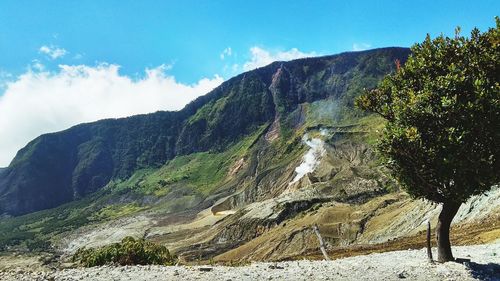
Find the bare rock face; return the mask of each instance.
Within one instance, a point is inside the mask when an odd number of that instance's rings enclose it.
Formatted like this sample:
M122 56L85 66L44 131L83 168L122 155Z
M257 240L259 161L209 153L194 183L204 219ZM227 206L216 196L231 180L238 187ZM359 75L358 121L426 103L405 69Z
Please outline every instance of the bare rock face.
M318 209L322 204L335 201L341 202L362 204L377 196L387 193L386 182L390 181L381 171L370 167L375 159L373 152L365 144L344 140L340 144L332 134L318 135L313 143L310 138L303 138L304 152L282 166L275 166L270 169L266 163L272 161L272 157L266 157L266 151L271 148L261 147L257 156L249 159L258 162L246 164L246 168L255 167L255 170L248 172L247 185L243 183L241 190L216 202L210 211L214 214L230 214L207 231L213 234L201 243L179 248L178 250L186 260L215 256L244 245L272 233L289 223L293 225L297 219ZM308 225L304 225L299 228L291 228L291 234L274 239L270 251L271 255L259 258L279 257L309 249L316 241ZM344 238L333 241L335 245L351 244L357 239L357 235L361 232L366 219L365 213L351 218L349 222L337 225L335 229ZM306 173L296 180L298 174L305 165L309 165ZM318 130L314 129L307 134L319 134ZM267 142L262 142L262 146L269 146ZM373 206L367 213L375 211ZM319 148L321 152L315 151ZM292 241L295 246L291 246Z
M195 259L201 254L203 256L214 256L241 245L255 238L276 227L284 221L291 219L315 205L328 199L319 194L315 194L308 190L281 195L276 198L253 203L248 205L229 216L215 226L212 232L216 233L210 241L206 241L201 245L193 245L183 249L179 249L179 252L183 252L183 256L186 260Z

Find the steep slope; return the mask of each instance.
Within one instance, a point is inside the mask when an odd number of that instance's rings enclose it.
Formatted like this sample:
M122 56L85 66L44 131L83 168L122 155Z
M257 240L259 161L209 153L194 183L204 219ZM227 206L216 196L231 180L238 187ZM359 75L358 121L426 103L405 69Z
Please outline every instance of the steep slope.
M206 152L222 152L266 126L266 139L271 140L279 136L284 140L293 135L292 131L303 123L303 104L325 99L331 100L330 106L314 111L321 116L324 109L327 114L334 114L330 118L339 121L354 118L361 113L352 110L353 98L364 88L374 87L381 77L393 69L395 60L405 61L410 51L401 47L381 49L285 62L276 62L265 67L242 74L224 83L205 96L199 98L178 112L160 112L121 119L100 121L76 126L62 132L42 135L20 150L8 168L0 172L0 214L19 215L58 206L94 193L113 181L125 180L140 169L157 168L177 156Z

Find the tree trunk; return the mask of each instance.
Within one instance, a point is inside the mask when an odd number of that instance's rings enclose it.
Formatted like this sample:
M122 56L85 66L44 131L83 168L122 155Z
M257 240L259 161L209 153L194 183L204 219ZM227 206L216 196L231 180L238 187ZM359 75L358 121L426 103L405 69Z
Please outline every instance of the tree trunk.
M438 261L441 262L453 261L454 259L452 254L450 241L449 236L451 223L459 208L461 203L452 202L448 201L443 203L442 210L439 216L437 225L436 230L436 234L438 250Z

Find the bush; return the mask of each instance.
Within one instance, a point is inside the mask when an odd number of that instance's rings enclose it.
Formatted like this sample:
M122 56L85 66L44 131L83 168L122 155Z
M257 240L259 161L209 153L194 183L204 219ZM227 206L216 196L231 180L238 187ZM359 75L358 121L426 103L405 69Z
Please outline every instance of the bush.
M100 266L108 264L121 265L149 265L153 264L158 265L174 265L177 259L176 255L171 255L166 247L141 239L135 239L132 237L125 237L120 243L116 243L96 249L91 249L81 248L73 255L73 262L77 262L86 267Z

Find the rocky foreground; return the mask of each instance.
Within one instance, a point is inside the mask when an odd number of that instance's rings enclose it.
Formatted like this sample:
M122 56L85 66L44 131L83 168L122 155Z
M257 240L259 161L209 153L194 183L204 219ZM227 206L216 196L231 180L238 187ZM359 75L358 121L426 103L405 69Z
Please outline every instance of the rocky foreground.
M311 261L305 260L274 263L255 263L250 265L237 267L215 266L136 266L114 267L106 266L102 267L67 269L55 271L46 271L32 272L28 270L18 269L0 272L0 280L103 280L204 280L347 280L500 280L500 240L495 244L454 247L454 252L456 257L472 260L464 263L449 262L442 264L429 264L426 260L426 249L378 253L330 261Z

